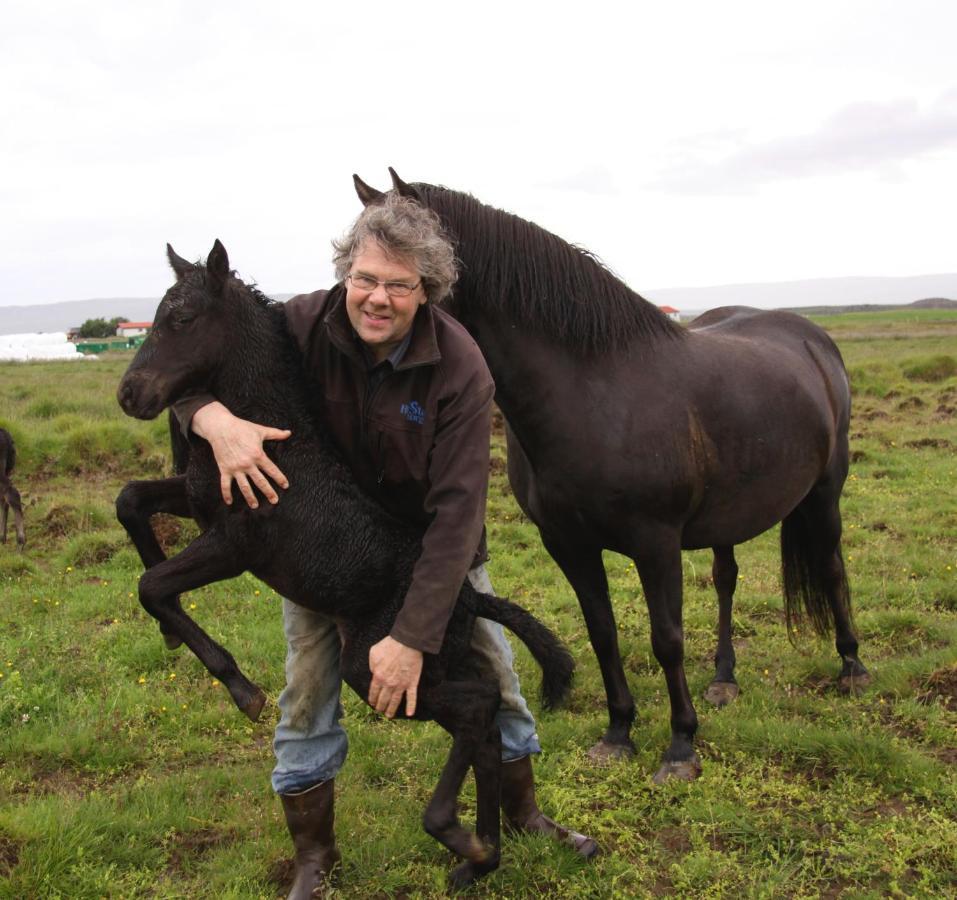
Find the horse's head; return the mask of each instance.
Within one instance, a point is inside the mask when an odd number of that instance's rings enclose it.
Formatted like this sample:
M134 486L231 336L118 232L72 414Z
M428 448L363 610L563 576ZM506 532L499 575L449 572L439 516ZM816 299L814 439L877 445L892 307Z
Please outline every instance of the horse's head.
M354 187L361 202L365 207L378 202L388 193L376 189L365 183L357 174L353 174ZM413 185L408 184L401 180L393 168L389 166L389 171L393 184L393 189L401 196L423 202L423 198Z
M153 419L165 408L189 391L207 388L210 374L218 368L227 350L229 317L224 288L231 274L226 248L216 239L205 266L191 264L180 257L167 245L168 259L176 275L176 282L166 293L158 307L150 333L132 361L120 383L117 394L119 403L126 414L143 419Z

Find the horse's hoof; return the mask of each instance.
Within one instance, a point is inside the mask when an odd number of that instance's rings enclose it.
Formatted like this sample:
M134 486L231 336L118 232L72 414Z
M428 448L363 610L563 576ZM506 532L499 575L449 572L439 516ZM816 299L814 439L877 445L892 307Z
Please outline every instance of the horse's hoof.
M838 689L841 694L855 696L863 692L865 688L869 686L871 682L871 675L865 671L859 674L842 675L838 680Z
M716 707L719 708L727 705L735 700L739 694L739 687L737 683L733 682L728 682L712 681L704 693L704 699Z
M630 740L625 743L612 743L601 739L586 753L593 764L603 766L630 759L635 756L636 752L634 745Z
M257 721L266 702L267 697L261 689L255 687L255 692L250 699L244 704L240 706L241 711L253 722Z
M660 785L671 779L691 782L700 776L702 768L699 758L695 752L690 760L667 762L663 763L653 778L653 783Z
M182 639L177 635L163 633L163 640L168 650L172 651L178 649L183 643Z

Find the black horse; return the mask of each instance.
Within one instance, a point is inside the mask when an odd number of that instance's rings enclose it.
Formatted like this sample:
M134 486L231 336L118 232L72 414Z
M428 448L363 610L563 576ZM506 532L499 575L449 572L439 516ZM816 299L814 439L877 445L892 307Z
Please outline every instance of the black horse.
M125 413L151 419L189 390L209 390L237 414L257 422L291 428L292 436L269 450L291 483L278 505L263 503L255 511L242 503L226 506L219 495L219 472L207 443L192 437L185 474L162 480L130 482L117 499L117 511L147 568L138 585L143 607L157 619L169 646L185 642L251 719L257 719L266 695L240 672L233 658L185 613L178 594L250 571L283 596L336 619L343 641L341 664L344 680L365 700L371 680L368 664L369 648L388 634L408 589L422 534L399 523L359 490L307 405L307 388L293 340L287 335L281 309L231 274L226 251L217 240L204 266L190 264L167 249L177 280L160 303L153 328L119 385L118 398ZM453 735L453 745L438 787L423 816L426 831L465 860L450 876L454 885L464 885L494 869L499 861L500 735L493 719L500 701L497 683L479 670L469 645L475 616L496 620L518 634L543 669L542 697L547 707L560 701L571 684L572 658L554 636L527 612L503 599L475 592L466 580L438 655L425 655L415 718L436 721ZM157 511L197 519L203 531L185 550L167 561L150 526L148 517ZM477 835L462 828L456 816L456 798L470 766L474 769L477 789Z
M716 674L705 696L719 706L736 696L730 610L738 571L732 548L780 523L787 628L804 612L819 635L834 628L844 690L868 681L851 625L851 601L840 549L839 499L848 470L849 383L839 351L823 330L798 315L732 307L707 312L684 329L627 287L589 254L523 219L485 205L466 194L423 183L406 184L391 170L394 190L435 210L455 242L463 271L447 308L467 327L483 351L497 385L496 399L507 421L509 479L518 501L576 592L605 683L611 725L590 754L597 759L632 754L633 701L624 676L601 550L610 548L635 560L649 612L653 652L664 671L670 699L672 738L655 779L696 777L701 766L692 744L698 723L685 677L682 622L682 549L712 548L719 613ZM383 195L354 176L357 193L366 205Z
M21 496L11 482L10 477L15 465L16 457L15 445L12 437L6 429L0 428L0 542L6 543L9 510L13 509L17 544L18 550L23 551L25 544L25 532Z

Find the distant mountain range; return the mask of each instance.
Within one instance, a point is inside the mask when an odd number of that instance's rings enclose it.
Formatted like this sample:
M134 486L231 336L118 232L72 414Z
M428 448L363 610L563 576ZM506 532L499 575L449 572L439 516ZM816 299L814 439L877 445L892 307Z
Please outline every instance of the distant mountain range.
M855 311L870 307L907 306L919 301L957 307L957 292L957 274L940 274L910 277L859 277L816 279L798 281L641 290L642 295L652 302L677 308L684 319L705 310L727 305L796 309L809 313L825 308L826 312ZM28 306L0 306L0 334L65 331L90 319L123 316L132 321L151 321L159 301L157 297L95 299ZM274 299L285 301L293 294L271 294Z

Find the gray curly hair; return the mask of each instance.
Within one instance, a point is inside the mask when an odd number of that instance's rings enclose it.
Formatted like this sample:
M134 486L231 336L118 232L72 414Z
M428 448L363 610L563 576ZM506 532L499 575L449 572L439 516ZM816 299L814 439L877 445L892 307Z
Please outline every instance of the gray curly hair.
M447 296L458 277L458 269L453 246L445 232L436 213L414 201L390 191L379 201L366 207L346 234L331 243L334 250L333 260L337 279L341 281L350 271L353 261L367 241L374 241L390 257L401 260L418 271L429 302L439 302Z

